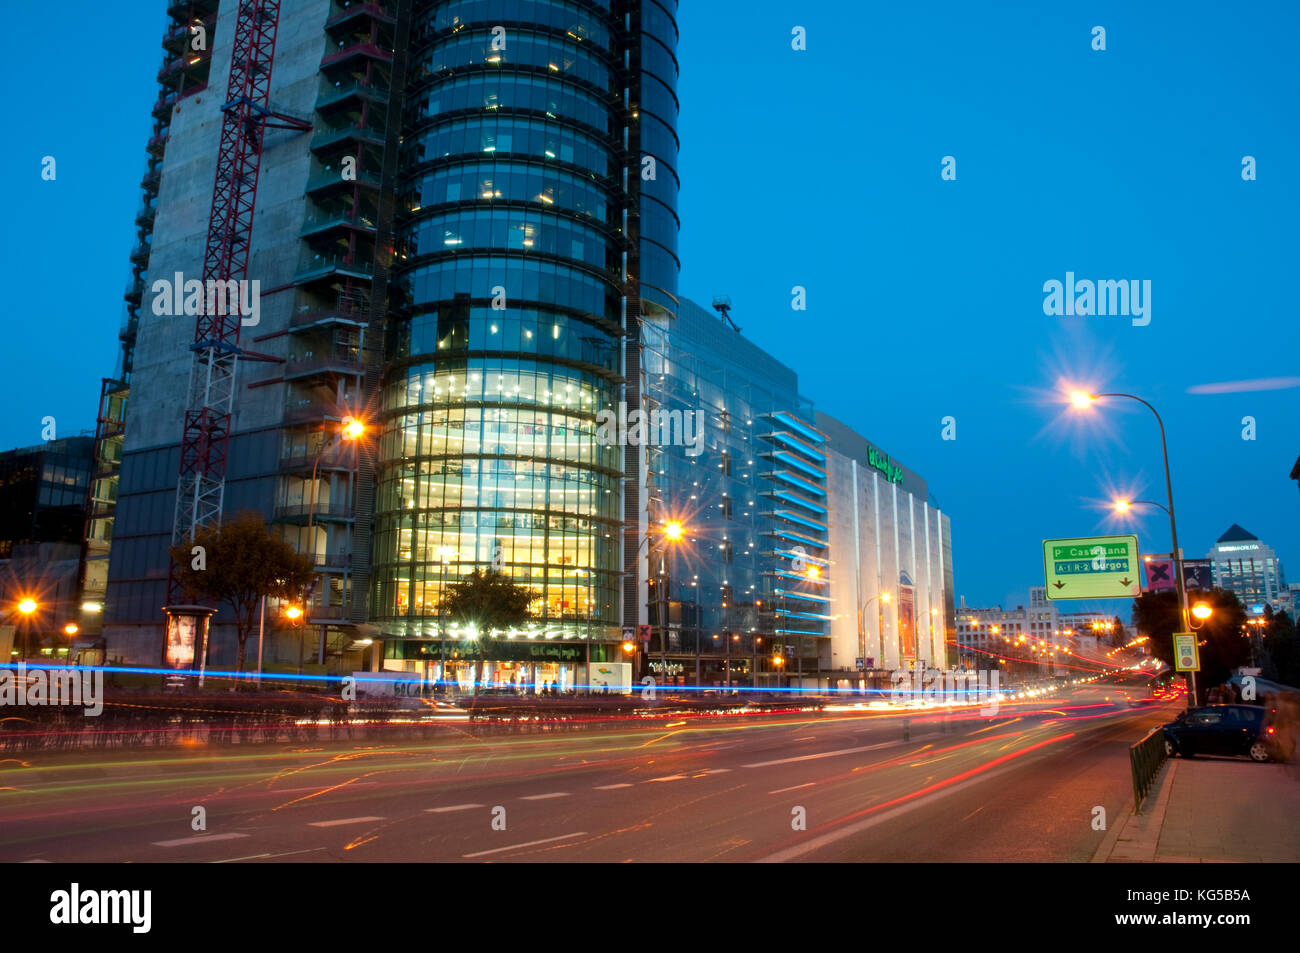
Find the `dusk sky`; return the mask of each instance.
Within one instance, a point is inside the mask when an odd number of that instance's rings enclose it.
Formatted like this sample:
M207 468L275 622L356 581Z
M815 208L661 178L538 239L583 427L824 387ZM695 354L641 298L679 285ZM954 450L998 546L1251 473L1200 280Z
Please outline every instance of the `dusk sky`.
M1128 522L1107 518L1103 502L1116 494L1164 501L1158 429L1148 410L1130 401L1101 402L1081 415L1060 400L1068 385L1138 394L1157 406L1166 423L1182 548L1198 558L1235 522L1277 549L1293 580L1300 580L1300 494L1288 475L1300 451L1299 313L1291 290L1297 254L1297 6L1289 3L1251 5L1248 17L1208 3L1122 3L864 5L757 1L681 5L681 292L707 307L714 294L729 294L744 334L797 371L804 394L922 476L952 522L956 592L972 605L1027 603L1027 587L1042 583L1041 539L1136 530L1144 552L1169 550L1168 520L1154 507ZM40 443L43 417L54 416L60 437L92 429L100 378L112 375L160 53L163 4L131 1L105 16L101 4L68 3L58 19L94 33L93 72L78 67L77 40L51 25L48 6L11 8L10 32L28 39L14 47L6 74L13 129L1 166L13 196L3 239L11 286L3 319L11 340L0 359L16 410L0 420L0 448ZM1076 279L1150 281L1150 324L1138 327L1124 316L1048 316L1043 283ZM807 312L791 310L792 287L807 288ZM41 181L41 159L56 158L57 180ZM1256 158L1257 181L1242 181L1243 156ZM807 30L807 50L790 49L795 25ZM940 179L944 156L955 158L956 180ZM1092 50L1092 29L1106 30L1106 50ZM946 416L955 418L955 440L941 439ZM1127 601L1103 604L1128 621Z

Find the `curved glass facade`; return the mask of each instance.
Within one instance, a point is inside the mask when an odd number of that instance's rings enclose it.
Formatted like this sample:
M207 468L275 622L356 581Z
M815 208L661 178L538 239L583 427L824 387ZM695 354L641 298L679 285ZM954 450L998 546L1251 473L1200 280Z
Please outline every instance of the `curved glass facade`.
M443 586L496 561L518 582L536 591L535 622L517 638L606 641L619 638L625 450L596 443L596 413L625 400L628 292L637 264L667 307L676 293L676 27L667 9L656 4L654 39L633 32L640 4L573 0L449 0L417 4L409 56L395 245L395 288L381 398L371 617L389 637L433 638L439 631L437 607ZM652 119L657 180L640 182L636 141ZM655 78L629 84L624 65L635 67L634 46L654 43Z

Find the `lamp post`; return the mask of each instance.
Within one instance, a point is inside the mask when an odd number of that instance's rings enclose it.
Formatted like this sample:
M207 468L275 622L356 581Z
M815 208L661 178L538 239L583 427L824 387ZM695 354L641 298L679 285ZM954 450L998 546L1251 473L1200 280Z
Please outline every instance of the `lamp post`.
M867 638L864 615L866 609L873 603L879 602L878 611L878 631L883 631L883 605L891 601L891 593L887 591L878 594L859 607L858 616L859 637L862 656L864 662L863 677L864 695L866 683L866 660Z
M349 417L343 421L343 425L336 437L324 445L316 455L313 464L311 479L311 500L308 513L307 536L308 544L311 548L313 563L315 562L314 527L314 510L316 503L316 483L319 464L325 454L347 440L356 442L365 431L365 425L355 418ZM323 665L325 660L327 624L321 623L317 664ZM300 675L301 671L301 636L300 638Z
M1162 506L1169 516L1175 571L1175 581L1181 622L1183 631L1191 631L1184 580L1181 551L1178 544L1170 468L1168 458L1166 434L1162 418L1150 403L1138 396L1124 393L1090 394L1076 390L1071 396L1071 401L1076 407L1085 408L1096 400L1108 398L1130 399L1142 404L1155 416L1159 427L1168 503L1167 507ZM1190 703L1194 704L1196 692L1194 672L1192 678Z
M443 545L436 550L440 560L440 582L438 615L441 658L440 669L440 681L444 687L444 693L449 687L446 670L447 657L446 652L446 631L444 618L446 595L446 573L449 560L459 554L449 546ZM414 537L411 547L414 551Z

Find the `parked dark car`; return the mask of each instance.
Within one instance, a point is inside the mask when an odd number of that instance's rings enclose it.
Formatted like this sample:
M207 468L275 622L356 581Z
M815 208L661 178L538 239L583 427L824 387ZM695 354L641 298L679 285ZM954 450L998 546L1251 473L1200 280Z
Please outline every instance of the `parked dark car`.
M1167 754L1188 757L1199 755L1242 755L1258 762L1275 760L1277 752L1270 709L1253 705L1217 704L1194 708L1180 714L1175 721L1163 726Z

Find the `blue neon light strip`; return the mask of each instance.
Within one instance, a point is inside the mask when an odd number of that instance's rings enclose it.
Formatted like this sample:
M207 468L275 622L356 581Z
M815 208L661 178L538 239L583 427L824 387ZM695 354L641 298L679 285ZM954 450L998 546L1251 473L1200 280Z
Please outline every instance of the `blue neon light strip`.
M832 601L831 597L814 594L781 589L778 588L773 590L775 594L807 601L812 601L827 604Z
M828 528L825 523L806 517L802 517L788 510L776 510L769 513L761 514L765 516L774 517L797 523L802 525L822 532L826 532Z
M781 423L802 434L810 441L817 444L825 443L827 439L825 435L800 419L784 411L777 411L770 415L772 419Z
M805 498L791 491L779 489L763 495L776 498L789 503L803 507L817 513L824 514L828 512L826 507Z
M786 445L805 455L821 462L826 461L826 455L790 434L783 432L772 432L769 437Z
M814 546L821 548L825 547L827 544L814 538L789 531L783 531L779 530L766 534L774 537Z
M777 449L766 455L804 472L820 480L824 480L826 476L825 470L804 461L787 450Z
M823 621L832 621L835 617L827 615L807 612L787 611L782 610L775 613L777 617Z
M801 477L781 470L765 473L764 476L777 479L824 498L827 494L824 488L808 482Z

